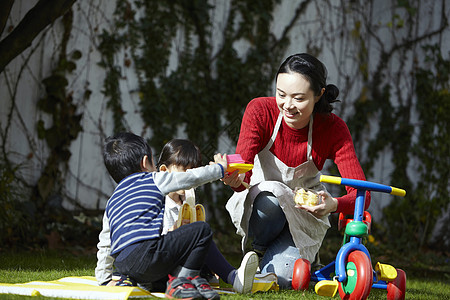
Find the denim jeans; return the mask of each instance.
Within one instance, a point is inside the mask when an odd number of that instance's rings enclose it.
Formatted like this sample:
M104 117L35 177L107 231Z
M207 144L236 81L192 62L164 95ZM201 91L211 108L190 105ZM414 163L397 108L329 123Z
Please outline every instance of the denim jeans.
M278 282L281 289L290 289L291 285L294 265L296 260L301 257L298 249L294 243L284 214L279 204L277 199L272 193L266 192L261 192L255 199L252 214L249 223L249 237L253 238L252 247L256 250L265 254L260 262L261 273L274 272L278 277Z
M249 222L249 237L253 238L252 247L259 252L265 252L270 245L281 233L286 223L286 218L282 210L276 197L271 192L260 192L254 201L252 213Z

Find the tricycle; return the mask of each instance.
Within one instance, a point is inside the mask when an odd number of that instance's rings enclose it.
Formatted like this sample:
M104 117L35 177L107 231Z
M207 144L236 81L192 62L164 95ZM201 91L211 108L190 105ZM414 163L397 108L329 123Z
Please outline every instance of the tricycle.
M315 292L319 295L333 297L338 290L341 299L352 299L359 300L367 298L372 288L387 289L387 300L397 300L405 298L406 280L405 272L390 265L378 262L373 268L369 251L362 242L370 235L371 217L368 212L364 211L366 191L373 191L389 193L398 196L406 196L405 190L372 182L331 176L321 175L320 182L350 186L357 189L353 219L346 219L342 213L339 216L338 228L345 229L343 243L338 253L335 260L324 267L311 273L311 261L301 258L295 262L292 283L293 290L307 290L311 281L315 282Z

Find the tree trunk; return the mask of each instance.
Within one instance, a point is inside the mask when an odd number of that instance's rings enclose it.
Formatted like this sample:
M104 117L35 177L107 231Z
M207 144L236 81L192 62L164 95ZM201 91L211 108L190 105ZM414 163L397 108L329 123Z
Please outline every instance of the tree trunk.
M14 2L14 0L3 0L1 1L0 2L0 35L3 33L4 29L6 23L12 7Z
M0 74L8 64L10 62L21 53L30 46L35 37L50 24L59 17L66 13L71 7L76 0L40 0L24 17L14 30L0 42ZM8 3L2 3L2 5L7 7ZM1 18L0 21L4 21Z

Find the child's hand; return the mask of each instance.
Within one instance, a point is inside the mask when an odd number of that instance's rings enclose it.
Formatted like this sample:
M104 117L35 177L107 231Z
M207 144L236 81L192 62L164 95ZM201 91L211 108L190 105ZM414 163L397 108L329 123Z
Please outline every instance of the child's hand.
M215 155L214 156L214 163L223 165L222 166L224 171L227 169L228 165L226 155L225 153L223 156L219 153Z
M116 280L110 280L106 286L114 286L118 283L117 282Z
M190 224L190 219L182 219L180 226L181 228L181 226L185 225ZM175 223L172 227L168 229L168 231L172 231L178 228L180 228L176 225L178 224L178 219L176 223L175 221Z
M181 226L184 225L190 224L190 219L183 219L181 223Z

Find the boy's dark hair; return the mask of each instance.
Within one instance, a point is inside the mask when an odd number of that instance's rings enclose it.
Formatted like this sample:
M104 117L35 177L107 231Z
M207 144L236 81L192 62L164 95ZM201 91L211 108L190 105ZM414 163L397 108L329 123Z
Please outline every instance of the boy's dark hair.
M194 143L189 140L183 139L173 139L164 145L157 165L158 170L163 163L167 166L174 165L181 166L185 168L193 168L201 166L201 153L198 147Z
M118 183L126 177L134 173L142 172L141 162L144 156L147 155L150 163L152 162L152 155L151 148L143 138L132 133L128 132L122 132L107 138L105 141L103 152L104 163L109 173L116 183Z

